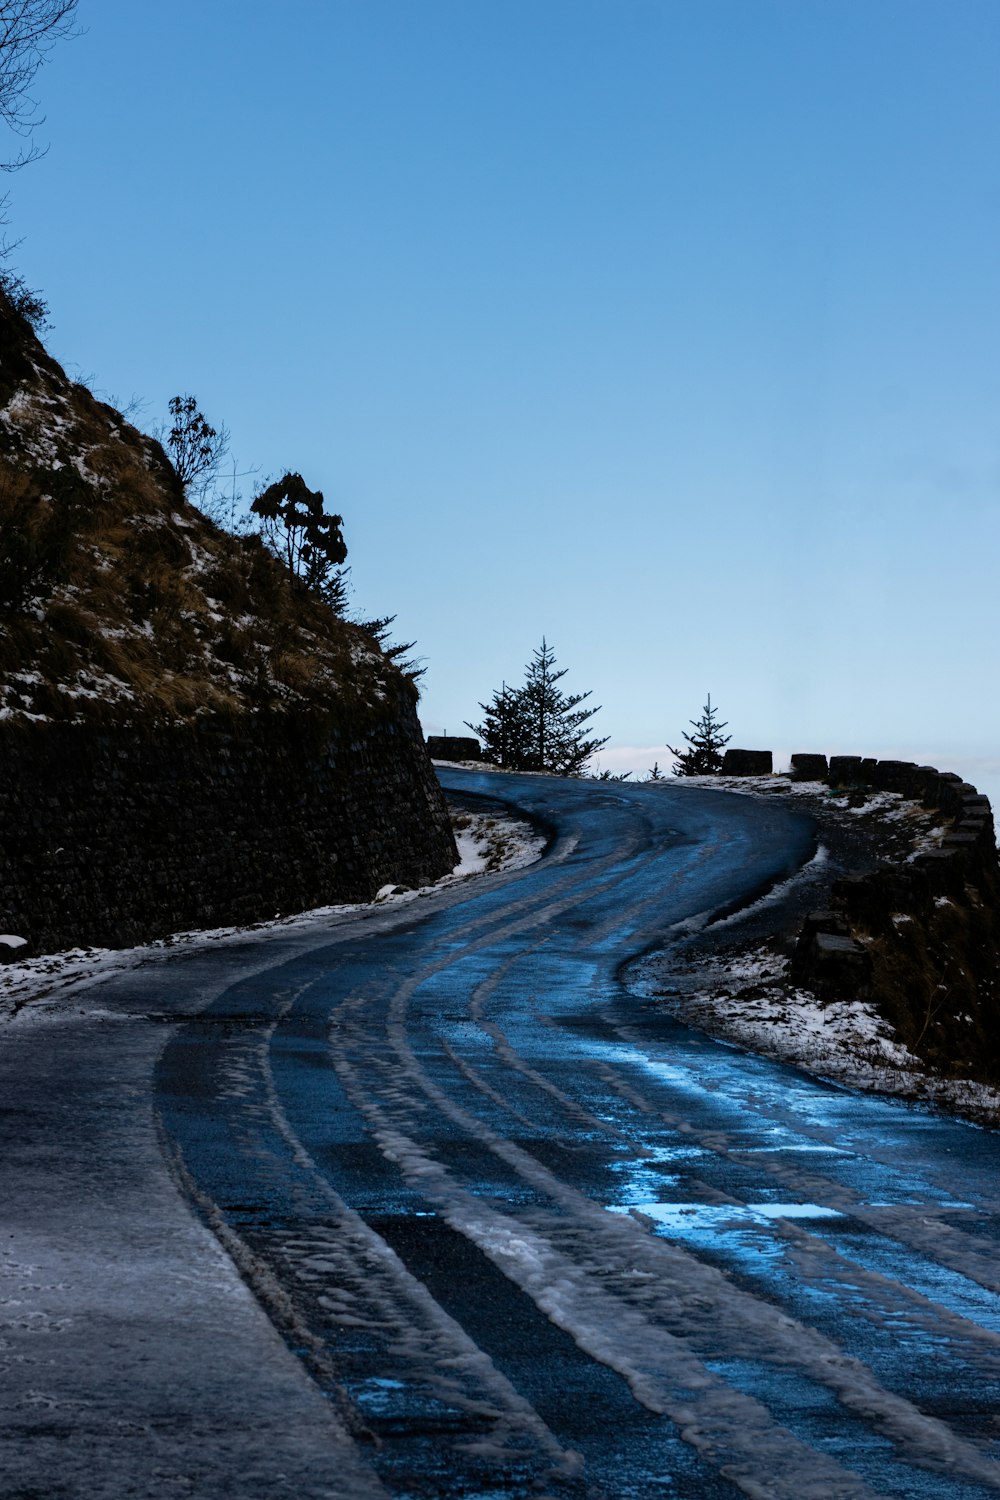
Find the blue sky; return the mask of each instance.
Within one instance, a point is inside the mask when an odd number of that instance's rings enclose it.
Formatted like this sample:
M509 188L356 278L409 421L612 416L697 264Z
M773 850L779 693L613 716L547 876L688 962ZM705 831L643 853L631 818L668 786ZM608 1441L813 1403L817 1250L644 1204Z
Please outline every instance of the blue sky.
M645 770L713 694L739 745L928 757L1000 788L1000 715L996 660L1000 453L1000 7L987 0L451 0L172 0L171 6L80 0L81 38L61 45L37 79L48 156L9 181L17 266L51 303L51 351L106 396L144 398L148 426L182 390L231 429L233 452L268 476L294 467L343 514L359 609L389 614L426 659L424 726L456 732L501 680L515 681L544 633L554 646L569 689L593 688L606 766Z

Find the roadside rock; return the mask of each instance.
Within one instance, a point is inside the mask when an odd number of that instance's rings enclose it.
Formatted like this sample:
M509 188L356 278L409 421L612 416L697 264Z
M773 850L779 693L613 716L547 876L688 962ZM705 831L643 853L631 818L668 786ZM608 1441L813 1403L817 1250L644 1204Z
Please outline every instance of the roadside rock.
M772 751L765 751L730 748L725 751L720 774L724 776L762 776L771 774L773 768Z

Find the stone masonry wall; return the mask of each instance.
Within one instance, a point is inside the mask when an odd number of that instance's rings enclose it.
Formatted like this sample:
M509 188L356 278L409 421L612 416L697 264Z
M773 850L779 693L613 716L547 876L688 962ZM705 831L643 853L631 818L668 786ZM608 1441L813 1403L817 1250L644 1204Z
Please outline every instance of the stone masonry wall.
M1000 1077L1000 870L990 801L956 775L909 763L848 756L792 756L793 779L825 781L832 789L893 791L940 813L942 831L936 847L912 852L909 858L861 876L841 878L832 884L829 909L808 914L791 963L793 979L830 998L850 994L871 998L910 1049L942 1069L989 1079Z
M189 928L251 922L328 903L370 899L384 883L420 885L446 874L458 862L449 817L408 699L362 729L349 730L302 719L264 718L145 732L48 723L6 728L0 739L0 930L26 938L33 953L90 945L124 946Z

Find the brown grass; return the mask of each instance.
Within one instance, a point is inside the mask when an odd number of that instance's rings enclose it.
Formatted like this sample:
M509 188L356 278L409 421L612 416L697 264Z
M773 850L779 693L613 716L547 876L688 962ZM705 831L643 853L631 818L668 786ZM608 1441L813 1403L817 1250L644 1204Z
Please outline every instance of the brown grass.
M40 579L21 600L0 607L0 707L6 720L31 714L105 722L188 720L205 715L305 710L337 718L380 717L412 687L363 634L295 584L256 539L240 539L221 531L186 501L162 448L79 384L72 384L0 300L0 339L6 348L0 398L15 405L0 413L0 539L17 543L27 528L39 530L70 517L57 577Z

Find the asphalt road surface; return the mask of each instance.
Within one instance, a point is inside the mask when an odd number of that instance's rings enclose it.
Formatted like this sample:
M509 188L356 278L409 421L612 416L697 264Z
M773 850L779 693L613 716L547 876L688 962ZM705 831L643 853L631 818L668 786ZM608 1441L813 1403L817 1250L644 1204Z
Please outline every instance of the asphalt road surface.
M698 790L503 777L442 771L447 787L500 797L548 821L555 840L542 862L389 910L203 950L109 978L77 1002L28 1007L0 1038L0 1182L6 1207L0 1251L0 1495L6 1500L141 1497L348 1500L376 1497L640 1497L796 1500L996 1496L1000 1491L1000 1135L911 1106L854 1094L708 1040L629 992L620 973L626 959L754 898L811 858L811 820L787 805Z

